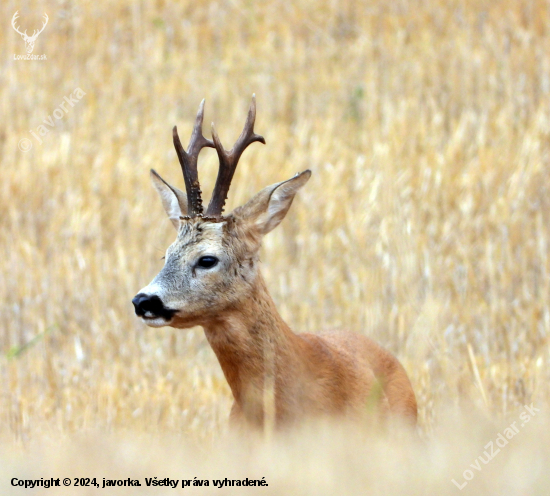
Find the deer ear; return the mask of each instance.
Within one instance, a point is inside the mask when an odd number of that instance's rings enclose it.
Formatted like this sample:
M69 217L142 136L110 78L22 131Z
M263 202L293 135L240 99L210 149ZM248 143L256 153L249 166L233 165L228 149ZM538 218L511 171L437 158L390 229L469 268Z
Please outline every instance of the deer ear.
M267 187L254 196L251 200L244 205L236 209L233 213L234 217L242 220L252 227L256 228L262 235L266 234L278 226L285 216L288 211L297 192L309 179L311 175L311 170L306 170L290 179Z
M164 208L167 214L175 228L178 229L180 217L187 215L187 202L186 195L180 190L170 185L166 182L151 168L151 179L153 185L159 194Z

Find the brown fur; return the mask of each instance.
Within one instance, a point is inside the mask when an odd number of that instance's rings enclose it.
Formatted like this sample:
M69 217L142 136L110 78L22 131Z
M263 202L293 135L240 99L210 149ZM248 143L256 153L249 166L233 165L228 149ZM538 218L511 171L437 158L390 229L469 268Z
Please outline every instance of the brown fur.
M366 412L373 386L377 380L382 388L378 406L383 413L395 413L414 423L417 415L416 400L407 374L397 359L367 337L352 332L333 331L320 334L294 334L280 317L260 275L255 285L253 298L215 320L204 324L206 336L218 359L235 399L231 417L234 422L243 421L258 426L264 425L264 384L269 373L265 358L269 349L274 359L273 373L274 377L275 419L277 425L285 425L307 417L336 416L362 417Z
M320 334L294 334L279 315L259 271L258 253L263 236L276 227L285 216L298 189L306 183L311 173L307 171L289 180L267 187L229 216L217 219L185 218L185 204L180 193L154 174L153 180L169 216L178 230L178 238L167 250L165 266L149 286L141 290L141 294L153 295L161 299L165 308L176 311L170 320L143 318L151 326L168 325L179 328L201 325L211 346L217 357L235 399L230 418L235 422L260 427L271 423L278 427L295 423L305 418L322 417L362 418L373 408L384 416L395 414L416 423L417 408L413 389L405 371L397 359L371 340L357 333L331 331ZM220 260L214 269L208 270L197 268L196 261L204 255L214 255Z

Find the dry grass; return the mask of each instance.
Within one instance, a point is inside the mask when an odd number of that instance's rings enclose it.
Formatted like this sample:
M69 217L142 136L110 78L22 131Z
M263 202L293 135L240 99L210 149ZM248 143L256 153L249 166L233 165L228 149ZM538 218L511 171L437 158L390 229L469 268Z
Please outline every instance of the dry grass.
M243 157L228 204L234 208L262 187L309 167L315 173L283 224L264 242L264 275L284 317L299 332L342 326L373 336L398 355L409 372L419 401L422 445L382 437L348 444L326 437L328 455L310 455L308 434L262 451L253 459L229 441L221 458L206 456L194 465L212 478L218 463L229 478L240 467L269 467L272 492L326 494L393 487L386 494L452 494L458 491L448 480L461 474L497 433L518 417L522 405L532 403L546 413L550 406L549 356L550 236L550 6L541 0L483 2L478 0L356 1L175 2L106 0L97 2L3 2L0 9L5 28L0 31L0 147L0 432L8 446L27 446L24 457L11 460L3 475L56 476L77 457L106 476L110 459L127 468L124 477L174 470L198 444L219 447L231 401L229 390L201 330L147 329L134 317L130 299L162 267L160 257L175 235L147 178L152 166L171 182L183 184L171 142L171 126L178 124L181 136L188 135L198 103L206 96L206 121L215 120L222 140L229 145L240 131L251 94L256 92L259 108L256 129L266 137L267 146L254 145ZM547 494L549 485L541 484L540 460L549 461L547 422L542 413L535 426L467 487L478 494ZM47 61L13 61L13 54L24 54L24 43L8 24L18 8L23 29L37 27L45 10L51 19L36 43L34 54L47 54ZM78 86L86 93L39 143L31 134ZM211 191L216 169L215 152L207 150L200 165L204 191ZM182 436L170 454L163 452L163 436ZM37 460L47 459L48 474L28 460L30 446ZM21 138L30 138L34 148L24 154L17 147ZM53 448L47 443L62 436L74 438ZM93 440L110 431L110 442ZM468 428L470 417L485 427ZM133 440L137 436L149 436L146 445ZM292 479L291 460L301 472ZM98 453L107 453L105 462L97 462ZM96 433L82 442L82 432Z

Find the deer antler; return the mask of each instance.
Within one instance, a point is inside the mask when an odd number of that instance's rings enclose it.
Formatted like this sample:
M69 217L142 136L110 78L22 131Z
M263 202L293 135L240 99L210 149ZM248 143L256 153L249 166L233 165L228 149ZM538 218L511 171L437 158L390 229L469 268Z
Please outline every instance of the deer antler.
M243 131L232 149L229 152L224 149L212 123L212 134L214 143L219 159L219 170L213 194L207 209L206 216L213 217L219 217L222 213L233 176L240 157L246 148L252 143L257 141L265 144L265 139L261 136L254 133L254 127L256 112L256 106L255 95L253 95L246 122Z
M212 141L205 138L202 133L202 125L204 114L204 106L205 100L203 99L199 107L192 135L186 152L181 145L176 126L173 129L173 141L182 169L186 187L188 202L188 216L193 217L203 214L202 200L197 168L198 155L204 146L214 148Z
M43 31L48 22L49 19L47 14L45 12L44 16L45 20L41 29L39 30L34 30L33 34L30 38L33 40L37 38L39 34Z
M27 32L26 29L24 33L23 33L20 31L19 30L15 23L16 23L17 18L19 17L18 15L18 11L16 11L16 12L12 18L12 26L14 30L22 36L26 37L27 36Z

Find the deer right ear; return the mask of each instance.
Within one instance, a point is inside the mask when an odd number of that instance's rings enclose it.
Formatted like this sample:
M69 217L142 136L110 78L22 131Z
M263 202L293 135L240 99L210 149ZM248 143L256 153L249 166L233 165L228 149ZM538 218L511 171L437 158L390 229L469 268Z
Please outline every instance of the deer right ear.
M169 218L176 229L178 229L180 217L187 215L187 202L186 195L180 190L170 185L166 182L151 168L151 179L153 185L159 194L164 208Z

